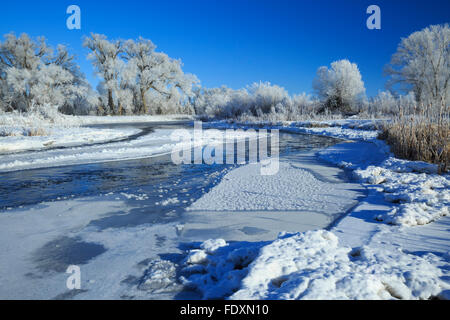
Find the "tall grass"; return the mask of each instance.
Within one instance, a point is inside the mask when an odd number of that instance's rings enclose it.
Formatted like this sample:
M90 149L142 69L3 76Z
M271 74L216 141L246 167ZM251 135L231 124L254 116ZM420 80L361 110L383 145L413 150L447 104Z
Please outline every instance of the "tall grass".
M438 108L434 108L430 106L415 109L414 115L405 115L402 111L392 120L383 124L380 136L381 139L385 139L387 143L391 146L391 150L397 157L410 160L418 160L436 164L438 165L438 172L443 173L449 171L450 159L450 135L449 106L442 105Z

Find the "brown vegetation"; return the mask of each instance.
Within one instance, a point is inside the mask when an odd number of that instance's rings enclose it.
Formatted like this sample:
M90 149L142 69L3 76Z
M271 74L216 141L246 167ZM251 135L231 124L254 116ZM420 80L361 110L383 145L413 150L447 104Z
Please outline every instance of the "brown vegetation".
M421 108L420 112L413 115L406 116L401 113L394 119L390 122L385 123L382 128L381 139L385 139L387 143L391 146L391 150L397 157L412 160L417 160L437 164L439 173L445 172L449 169L450 159L450 135L449 106L444 107L443 104L438 110L430 107Z

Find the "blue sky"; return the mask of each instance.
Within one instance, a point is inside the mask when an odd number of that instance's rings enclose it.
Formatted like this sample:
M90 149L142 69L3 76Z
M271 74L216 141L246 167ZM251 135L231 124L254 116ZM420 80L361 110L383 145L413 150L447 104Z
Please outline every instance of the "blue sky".
M90 63L86 58L87 52L82 46L82 36L93 32L106 34L110 39L144 37L152 40L160 50L172 57L182 59L185 72L196 74L204 87L215 87L223 84L236 89L258 81L267 81L283 86L291 93L312 92L312 81L319 66L327 65L336 60L346 58L358 64L369 96L374 95L384 88L383 68L395 51L400 39L431 24L450 23L450 0L429 0L425 1L403 0L382 1L378 0L221 0L147 1L141 0L113 1L14 1L2 2L0 14L0 31L2 35L13 31L17 34L25 32L33 36L44 35L52 46L61 43L68 45L77 57L82 70L95 88L97 81ZM66 9L71 3L81 7L81 30L67 30L66 25ZM381 30L367 30L366 25L366 7L376 3L381 9Z

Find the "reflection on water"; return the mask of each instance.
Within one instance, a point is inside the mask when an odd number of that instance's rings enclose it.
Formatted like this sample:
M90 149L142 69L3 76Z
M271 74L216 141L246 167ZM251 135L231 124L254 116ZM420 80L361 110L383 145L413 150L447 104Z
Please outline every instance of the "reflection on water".
M196 199L217 181L233 165L176 165L172 163L169 155L143 159L68 166L62 167L46 168L0 173L0 209L32 204L64 198L88 196L102 194L110 192L145 193L149 199L161 200L170 196L181 198L180 203L186 205ZM300 134L280 133L280 154L292 153L313 148L329 146L337 142L332 138ZM163 191L164 196L160 197Z

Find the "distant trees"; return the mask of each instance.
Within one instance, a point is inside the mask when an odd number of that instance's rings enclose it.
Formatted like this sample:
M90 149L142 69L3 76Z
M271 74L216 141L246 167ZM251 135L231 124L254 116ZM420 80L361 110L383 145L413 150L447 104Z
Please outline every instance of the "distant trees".
M323 66L318 69L316 77L313 82L313 87L317 94L324 104L322 110L327 109L330 111L335 111L350 112L365 95L365 88L357 65L345 59L333 62L330 69L324 66Z
M320 100L313 98L306 94L290 96L284 88L267 82L256 83L239 90L233 90L224 86L210 89L198 89L192 103L196 114L202 114L210 117L221 118L258 119L271 121L288 120L296 120L302 117L312 117L316 114L326 112L345 113L353 110L358 111L364 100L365 96L364 84L357 66L347 60L341 60L332 63L330 69L323 67L319 68L313 85Z
M195 76L183 73L181 66L181 61L170 58L164 53L154 51L156 47L152 42L141 37L137 40L130 40L124 41L120 40L110 41L104 35L93 34L84 38L84 46L91 50L89 56L98 74L103 80L99 86L100 100L105 112L111 114L136 113L141 114L154 113L166 113L168 110L182 112L182 105L192 93L192 87L199 82Z
M193 75L183 73L181 61L171 58L163 52L158 52L152 41L140 37L136 40L110 40L104 35L93 33L83 39L83 46L90 50L88 57L101 80L95 91L90 87L74 59L65 46L59 45L54 49L48 46L44 38L31 39L26 33L16 37L13 33L5 35L5 40L0 43L0 111L28 111L36 109L54 109L67 114L86 114L91 113L116 115L127 114L153 114L186 113L218 118L281 120L295 120L317 114L358 112L365 111L375 114L416 113L418 105L435 106L446 108L447 114L450 95L450 28L448 24L431 26L402 39L385 72L389 75L388 90L368 100L365 96L364 83L357 65L345 59L333 62L330 67L323 66L318 69L313 84L315 97L305 94L290 96L284 88L267 82L258 82L236 91L224 86L217 88L200 88L198 79ZM400 95L395 92L398 87L406 94Z
M405 95L398 95L394 96L390 91L381 91L376 96L371 98L368 102L367 110L369 114L376 116L381 115L397 115L400 113L406 114L410 114L414 113L417 105L413 91Z
M196 90L192 103L196 114L217 118L239 118L245 120L257 119L276 120L296 120L299 116L313 115L318 105L309 95L303 94L291 97L286 90L282 87L265 82L259 82L238 90L234 90L224 86L217 88L204 88Z
M0 42L0 93L1 107L5 110L15 110L28 111L36 107L51 106L60 106L72 104L87 92L88 86L74 61L74 57L69 54L65 46L59 45L55 51L47 45L44 37L33 41L26 33L17 38L13 33L5 35L5 41Z
M385 70L386 74L390 76L388 87L392 88L396 85L400 85L400 88L406 92L413 91L417 100L418 104L423 104L435 106L447 106L450 96L450 29L448 24L443 25L433 25L402 39L398 47L396 52L392 57L390 63Z

